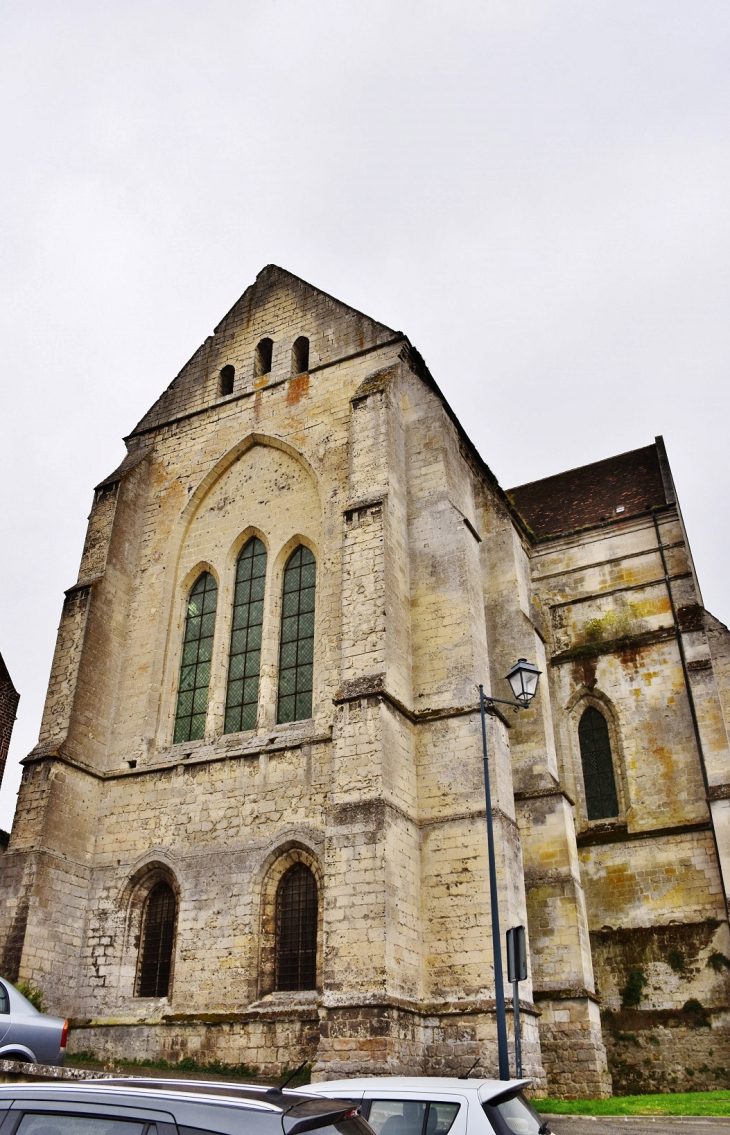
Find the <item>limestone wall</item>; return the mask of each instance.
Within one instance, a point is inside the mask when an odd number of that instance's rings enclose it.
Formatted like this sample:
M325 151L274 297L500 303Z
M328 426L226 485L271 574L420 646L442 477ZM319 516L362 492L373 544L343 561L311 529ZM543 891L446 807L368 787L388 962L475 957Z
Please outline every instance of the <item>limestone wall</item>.
M127 439L128 457L96 490L80 572L64 603L39 744L26 763L16 822L4 862L0 931L6 973L38 981L51 1008L74 1017L76 1050L246 1062L270 1074L310 1058L318 1076L371 1072L496 1071L494 1001L512 990L494 990L478 689L507 698L504 676L518 656L535 660L543 673L538 696L526 712L490 710L487 725L501 928L526 925L530 972L522 987L526 1065L538 1084L565 1095L608 1093L606 1012L620 1010L628 927L648 936L653 997L667 992L660 945L667 926L715 927L678 985L721 1020L725 976L705 970L711 955L730 957L721 862L730 849L725 718L726 634L702 612L680 517L672 504L658 518L679 626L675 628L651 515L537 543L475 452L419 357L402 336L271 266L242 297ZM252 534L265 544L267 561L256 729L223 734L236 559ZM302 543L317 563L313 708L307 721L276 723L283 571L290 553ZM276 888L287 866L307 864L318 886L318 949L316 990L275 992ZM203 570L213 574L218 590L205 736L189 743L173 743L188 593ZM135 996L145 897L159 880L173 888L177 905L172 987L166 999ZM587 815L576 724L589 704L608 720L620 814L595 823ZM310 340L309 371L295 374L291 346L301 334ZM253 363L262 337L274 340L271 371L261 375ZM684 1022L673 1031L675 1064L690 1035ZM221 394L222 366L236 367L232 394ZM675 999L650 1011L682 1012Z

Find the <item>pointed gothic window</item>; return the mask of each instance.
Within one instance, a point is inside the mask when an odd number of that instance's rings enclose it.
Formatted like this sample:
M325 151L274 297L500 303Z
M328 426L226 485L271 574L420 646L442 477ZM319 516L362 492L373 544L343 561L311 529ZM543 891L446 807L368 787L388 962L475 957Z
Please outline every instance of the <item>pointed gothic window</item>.
M267 555L264 544L255 536L247 542L238 559L236 575L224 733L232 733L255 728L257 716L264 595Z
M283 723L310 718L312 713L313 663L316 563L310 549L300 545L291 555L285 568L283 587L277 723Z
M144 909L139 959L137 997L166 997L169 991L175 926L176 900L171 888L166 882L159 882L150 892Z
M273 340L267 336L259 342L256 348L254 363L254 376L259 377L269 373L271 371L273 351Z
M199 576L190 593L186 620L174 736L174 743L203 739L205 730L217 596L217 585L211 573L205 572Z
M588 819L593 820L616 817L619 811L608 725L604 716L592 706L588 706L581 717L578 730Z
M309 369L309 339L301 335L294 343L292 351L292 373L295 375L307 372Z
M279 885L276 905L277 931L276 954L276 990L307 990L316 988L316 966L318 903L316 882L312 873L303 863L297 863L286 872Z

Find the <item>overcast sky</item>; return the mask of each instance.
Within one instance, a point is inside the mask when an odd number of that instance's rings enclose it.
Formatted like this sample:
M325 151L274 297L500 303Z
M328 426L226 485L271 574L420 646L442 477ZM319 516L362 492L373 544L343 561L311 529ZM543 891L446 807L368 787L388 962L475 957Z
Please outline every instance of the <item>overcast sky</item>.
M726 0L218 0L3 0L0 25L2 358L2 526L0 648L22 698L0 805L0 827L11 825L21 759L36 742L63 592L76 578L92 487L121 461L125 435L265 264L276 263L411 337L504 488L665 438L708 608L729 620L727 492L730 464L728 429L730 154L728 143L730 6Z

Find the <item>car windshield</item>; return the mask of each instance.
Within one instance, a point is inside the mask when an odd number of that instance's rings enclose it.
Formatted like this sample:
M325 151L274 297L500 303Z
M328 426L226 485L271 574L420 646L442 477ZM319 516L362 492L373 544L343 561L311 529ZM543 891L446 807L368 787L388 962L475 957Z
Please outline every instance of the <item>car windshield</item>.
M503 1097L484 1103L483 1107L497 1135L549 1135L549 1128L522 1093L518 1092L507 1097Z

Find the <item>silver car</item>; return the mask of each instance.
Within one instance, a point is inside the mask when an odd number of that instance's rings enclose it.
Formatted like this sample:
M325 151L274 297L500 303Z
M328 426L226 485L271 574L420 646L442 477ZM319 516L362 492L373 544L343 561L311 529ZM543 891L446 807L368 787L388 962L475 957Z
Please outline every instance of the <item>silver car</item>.
M9 1059L48 1065L63 1065L65 1061L68 1020L39 1012L9 981L0 978L0 1059Z
M318 1082L307 1087L306 1091L330 1097L346 1096L357 1102L376 1135L549 1135L550 1128L525 1097L522 1090L530 1085L530 1080L493 1081L479 1078L431 1077L356 1077L344 1080Z

